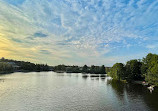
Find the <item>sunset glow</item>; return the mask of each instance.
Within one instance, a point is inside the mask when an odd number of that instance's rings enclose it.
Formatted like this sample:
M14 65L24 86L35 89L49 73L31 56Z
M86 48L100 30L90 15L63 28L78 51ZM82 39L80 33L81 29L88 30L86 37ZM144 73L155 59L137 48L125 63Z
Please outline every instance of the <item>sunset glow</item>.
M89 65L93 64L100 65L102 64L110 66L117 62L124 62L134 58L138 59L144 57L148 52L154 53L158 53L158 18L157 20L158 14L157 12L158 8L158 0L140 0L136 1L132 0L86 0L40 0L41 1L33 0L0 0L0 57L2 57L20 60L24 60L37 63L47 63L51 65L64 64Z

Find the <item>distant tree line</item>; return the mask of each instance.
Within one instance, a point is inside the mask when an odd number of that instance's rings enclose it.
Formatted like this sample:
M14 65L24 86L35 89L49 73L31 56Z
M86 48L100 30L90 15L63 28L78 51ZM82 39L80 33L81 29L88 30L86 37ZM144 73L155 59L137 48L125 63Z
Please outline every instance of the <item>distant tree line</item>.
M9 64L4 62L0 62L0 72L2 73L9 72L13 72L13 69L12 65Z
M85 65L81 67L79 66L71 66L61 65L57 65L59 66L55 66L54 69L55 72L60 72L75 73L84 73L99 74L106 74L106 69L107 69L108 72L109 70L109 68L104 68L106 67L104 65L100 66L95 66L93 65L89 67L90 66Z
M37 71L52 71L59 72L76 73L84 73L101 74L107 74L105 73L109 72L110 68L108 67L103 66L105 65L99 66L95 66L93 65L89 67L90 66L85 65L81 67L79 66L73 66L75 65L71 66L62 65L54 66L49 66L46 64L36 64L29 62L22 61L18 61L10 59L1 58L0 61L0 73L8 73L18 71L24 72Z
M36 64L29 62L20 61L12 60L3 58L1 59L0 60L0 71L1 73L6 72L6 73L9 72L20 71L24 72L31 71L47 71L51 70L51 67L46 64Z
M113 65L113 66L110 70L108 74L110 76L114 79L119 80L133 81L138 80L144 80L151 84L157 85L158 87L158 55L156 54L149 53L146 57L140 60L140 59L138 60L134 59L136 60L131 60L129 61L125 64L121 63L117 63Z

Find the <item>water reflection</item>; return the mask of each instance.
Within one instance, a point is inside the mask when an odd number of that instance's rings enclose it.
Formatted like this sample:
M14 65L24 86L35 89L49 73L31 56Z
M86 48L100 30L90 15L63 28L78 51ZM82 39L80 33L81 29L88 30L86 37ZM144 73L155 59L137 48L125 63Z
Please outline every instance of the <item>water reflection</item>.
M107 85L113 86L112 87L114 90L116 94L119 99L123 99L125 92L125 84L123 82L111 79L107 80Z
M145 91L143 96L144 98L145 103L146 102L148 106L152 108L153 110L158 111L158 88L154 88L154 91L151 93L148 92L150 91Z
M99 77L99 74L91 74L90 77Z
M122 82L114 80L107 80L107 84L109 87L109 85L113 88L115 93L117 97L118 99L119 97L120 102L127 103L131 102L130 105L133 104L135 104L139 102L143 99L145 101L143 101L146 107L146 110L152 109L150 110L158 111L158 90L156 87L153 93L151 94L149 90L148 90L146 86L144 86L137 84L126 84ZM141 106L143 104L140 104L140 108ZM137 106L132 106L135 107Z
M88 77L88 75L87 74L83 74L82 77L83 79L87 79Z
M107 76L105 74L101 74L101 75L99 76L103 78Z
M43 111L60 110L70 111L77 110L88 111L86 110L97 111L103 111L107 110L112 111L137 111L141 110L143 111L158 110L158 90L155 88L154 92L151 94L148 89L144 86L135 84L128 84L110 79L110 77L104 77L100 75L95 75L93 76L89 74L72 74L62 73L46 72L40 73L31 73L25 74L21 73L3 76L1 77L0 84L0 107L1 111L23 111L27 108L28 111L37 110ZM5 82L1 83L4 78Z
M101 77L101 80L105 80L105 77Z

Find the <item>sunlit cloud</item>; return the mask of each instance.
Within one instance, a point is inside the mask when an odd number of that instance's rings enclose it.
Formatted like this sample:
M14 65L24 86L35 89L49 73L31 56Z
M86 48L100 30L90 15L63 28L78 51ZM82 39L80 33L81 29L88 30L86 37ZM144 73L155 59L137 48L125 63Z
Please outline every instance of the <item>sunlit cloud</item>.
M156 48L151 45L151 41L154 41L155 45L158 41L158 18L157 20L158 1L150 0L140 0L136 1L132 0L128 1L124 0L74 0L42 0L38 1L34 0L0 0L0 40L1 44L0 47L1 55L9 58L30 60L30 61L39 63L46 62L52 65L63 64L77 64L81 65L86 64L111 65L116 62L121 62L126 60L121 56L123 55L130 58L134 57L138 58L142 57L144 53L148 53L150 48Z

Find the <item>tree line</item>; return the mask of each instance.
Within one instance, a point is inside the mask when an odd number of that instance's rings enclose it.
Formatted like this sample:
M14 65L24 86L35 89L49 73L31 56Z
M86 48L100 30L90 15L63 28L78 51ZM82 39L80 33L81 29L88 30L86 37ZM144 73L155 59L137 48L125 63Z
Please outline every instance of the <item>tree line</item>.
M59 66L55 66L54 69L55 72L59 72L62 71L60 72L74 73L84 73L99 74L107 74L105 73L109 70L108 69L108 68L105 67L104 65L100 66L95 66L93 65L89 67L90 66L85 65L80 67L81 66L71 66L61 65L57 65ZM107 71L106 71L106 68L107 70Z
M82 66L78 66L72 65L74 66L63 65L53 66L49 66L46 64L36 64L29 62L22 61L18 61L10 59L1 58L0 61L0 73L8 73L18 71L24 72L35 71L52 71L59 72L76 73L84 73L101 74L107 74L105 73L109 71L109 68L104 66L105 65L99 66L93 66L95 65L90 66L90 67L86 65Z
M9 64L4 62L0 62L0 71L1 73L5 73L6 71L9 72L13 72L13 68L12 65Z
M145 58L137 60L138 59L131 60L126 62L128 63L125 64L121 63L117 63L113 65L108 74L110 76L114 79L119 80L133 81L140 80L144 80L148 82L149 84L153 84L158 86L158 55L156 54L149 53Z
M49 66L46 64L36 64L29 62L19 61L8 59L3 58L1 59L0 60L0 72L3 73L7 72L5 73L9 72L8 73L10 72L19 71L25 72L30 71L49 71L51 69L50 66Z

